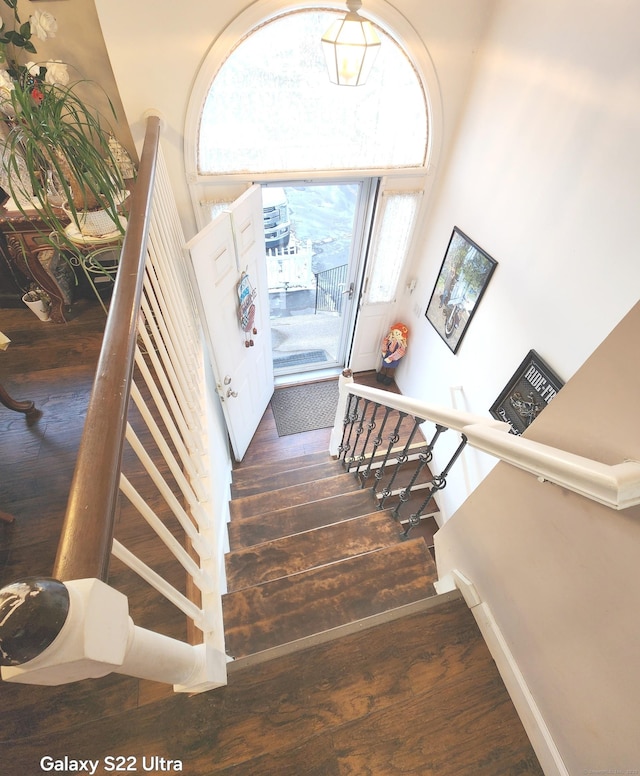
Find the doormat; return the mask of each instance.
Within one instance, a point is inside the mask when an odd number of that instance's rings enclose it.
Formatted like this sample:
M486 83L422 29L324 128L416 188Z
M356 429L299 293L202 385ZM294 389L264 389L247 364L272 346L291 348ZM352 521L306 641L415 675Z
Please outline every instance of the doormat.
M273 357L274 368L281 368L304 365L312 363L322 363L330 360L328 354L323 350L312 350L306 352L277 356Z
M271 404L278 434L280 437L303 432L332 427L334 423L339 393L337 380L333 380L276 389L271 400Z

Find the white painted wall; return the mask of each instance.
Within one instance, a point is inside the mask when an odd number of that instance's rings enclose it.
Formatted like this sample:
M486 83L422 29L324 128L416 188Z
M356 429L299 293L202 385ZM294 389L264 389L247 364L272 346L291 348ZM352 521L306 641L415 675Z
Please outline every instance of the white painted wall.
M408 321L413 333L408 353L397 373L402 392L447 405L451 403L450 386L462 386L461 407L485 414L531 347L566 381L639 297L640 269L633 233L640 196L640 6L630 0L578 2L505 0L499 3L478 61L465 115L422 233L420 250L408 274L420 280L412 296L400 297L398 310L414 309ZM454 224L458 226L500 263L455 356L423 316ZM457 467L441 499L446 516L451 515L467 494L463 467ZM464 464L472 487L493 467L493 459L467 450ZM448 449L436 454L436 467L446 460Z

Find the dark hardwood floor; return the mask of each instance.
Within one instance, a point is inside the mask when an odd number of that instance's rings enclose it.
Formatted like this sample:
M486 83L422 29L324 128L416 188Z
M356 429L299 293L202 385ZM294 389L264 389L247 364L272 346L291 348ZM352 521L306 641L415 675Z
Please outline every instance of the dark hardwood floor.
M541 776L542 772L469 610L459 598L440 607L249 668L231 669L227 687L192 697L173 693L169 686L112 675L56 688L0 683L0 760L3 772L36 776L44 771L42 757L53 758L55 772L77 772L80 759L98 760L97 776L114 772L114 765L134 767L139 772L183 772L193 776L395 776L400 773L422 776ZM15 523L0 522L0 584L26 576L50 574L105 319L98 305L80 302L67 325L40 323L27 309L0 310L0 329L13 340L7 351L0 353L0 381L15 399L33 399L43 415L34 423L0 406L0 509L15 515ZM279 438L268 409L242 465L327 450L329 430ZM166 613L143 600L135 609L150 609L154 628Z
M104 313L97 304L81 301L73 306L74 316L67 324L42 323L26 308L0 309L0 330L12 340L7 350L0 353L0 382L15 400L34 400L40 416L34 421L29 421L23 415L0 406L0 508L16 517L14 524L0 526L0 580L2 584L27 576L51 574L89 395L92 385L105 322Z

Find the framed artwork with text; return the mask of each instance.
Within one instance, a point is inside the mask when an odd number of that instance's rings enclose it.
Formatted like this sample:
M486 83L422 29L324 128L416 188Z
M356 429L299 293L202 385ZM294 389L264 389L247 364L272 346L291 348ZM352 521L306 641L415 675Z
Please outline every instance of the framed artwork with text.
M512 428L511 433L520 435L553 399L564 384L561 380L540 357L534 350L531 349L490 409L492 417L509 423Z

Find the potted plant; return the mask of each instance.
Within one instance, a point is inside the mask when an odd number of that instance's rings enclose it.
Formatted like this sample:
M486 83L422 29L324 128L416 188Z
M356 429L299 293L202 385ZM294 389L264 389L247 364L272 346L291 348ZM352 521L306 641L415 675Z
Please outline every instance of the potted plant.
M51 300L47 293L42 289L36 285L32 284L27 292L23 295L22 300L41 321L50 321Z
M105 119L80 97L77 88L83 81L70 82L68 67L57 60L41 64L33 61L21 62L27 53L35 54L34 36L43 40L56 34L57 23L49 12L37 11L24 23L19 19L16 0L2 0L13 12L14 28L0 30L0 54L4 55L4 67L0 66L0 111L4 113L4 150L2 156L3 184L21 211L35 210L50 232L55 235L57 247L66 240L65 228L71 220L81 233L89 232L95 236L124 231L120 207L127 193L110 142L112 134ZM86 227L89 213L101 212L101 221L98 227Z

